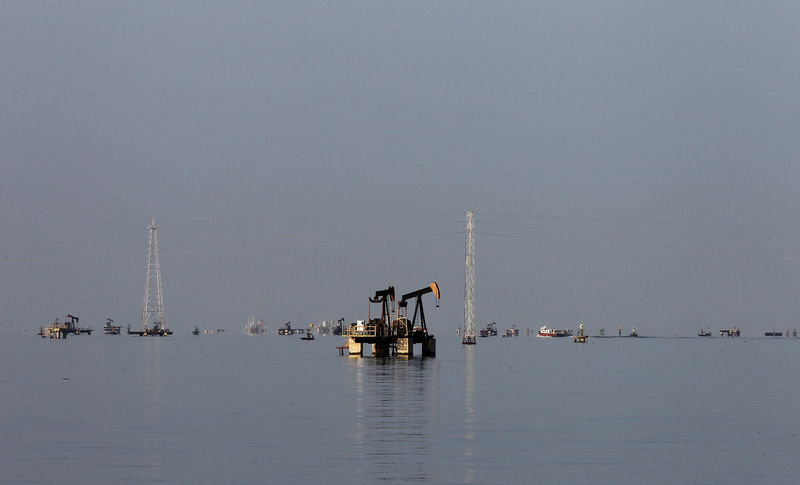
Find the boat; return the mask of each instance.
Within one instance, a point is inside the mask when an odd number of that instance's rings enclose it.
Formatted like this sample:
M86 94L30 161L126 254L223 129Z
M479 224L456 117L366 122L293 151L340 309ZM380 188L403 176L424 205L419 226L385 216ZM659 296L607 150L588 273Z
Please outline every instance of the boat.
M309 329L308 331L307 329L305 336L301 337L301 340L305 340L308 341L313 340L316 338L314 336Z
M539 337L547 338L556 337L565 337L573 335L573 331L569 329L562 330L558 329L554 329L550 328L545 325L540 328L537 335Z
M702 329L698 332L698 336L703 337L710 337L712 336L712 332L709 326L706 328Z
M192 335L199 335L200 333L199 327L197 325L192 332Z
M779 337L783 336L783 332L779 331L769 331L765 332L765 334L766 337ZM786 334L788 337L789 333L788 330L787 330Z
M631 337L638 337L638 331L637 327L633 326L631 331L629 335Z

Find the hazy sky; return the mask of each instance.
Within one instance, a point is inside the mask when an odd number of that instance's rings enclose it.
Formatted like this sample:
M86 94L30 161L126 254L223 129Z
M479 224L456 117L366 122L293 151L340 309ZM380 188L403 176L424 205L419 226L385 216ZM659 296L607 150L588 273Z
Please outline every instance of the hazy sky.
M797 2L653 1L251 1L3 1L0 5L0 319L3 331L37 328L71 312L99 328L108 316L123 324L139 325L143 293L148 222L157 218L167 323L179 333L195 327L239 329L251 313L273 325L366 316L368 295L392 283L405 293L438 281L444 293L441 308L426 311L433 333L451 333L463 323L464 221L466 210L476 211L476 311L479 325L496 320L499 327L576 326L580 320L591 330L636 325L648 335L694 334L699 327L741 325L745 335L800 326L800 6Z

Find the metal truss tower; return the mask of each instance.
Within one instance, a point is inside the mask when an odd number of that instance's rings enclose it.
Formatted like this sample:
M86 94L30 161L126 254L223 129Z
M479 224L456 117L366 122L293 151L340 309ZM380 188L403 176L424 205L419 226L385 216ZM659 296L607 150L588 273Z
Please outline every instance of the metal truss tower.
M466 215L466 237L465 260L465 296L464 319L464 331L462 344L469 345L476 345L474 303L475 282L474 261L474 212L468 211Z
M165 320L158 245L157 227L154 218L149 227L149 246L147 260L147 270L141 323L143 332L147 329L152 330L166 329Z

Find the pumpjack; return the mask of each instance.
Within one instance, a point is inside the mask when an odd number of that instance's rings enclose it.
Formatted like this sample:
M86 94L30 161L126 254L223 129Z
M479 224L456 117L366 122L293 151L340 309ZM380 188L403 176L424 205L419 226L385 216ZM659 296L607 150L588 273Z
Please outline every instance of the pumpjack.
M64 323L60 323L57 318L53 324L40 328L40 332L37 334L44 338L65 339L70 334L78 335L83 334L91 335L93 328L89 327L78 327L79 318L70 314L67 315Z
M422 302L422 296L428 293L433 293L436 300L436 307L439 308L440 292L437 282L432 282L429 286L403 295L401 300L398 305L400 309L405 309L407 315L407 308L409 300L415 299L415 304L414 313L411 322L411 328L416 330L417 328L426 335L427 333L427 328L425 319L424 308ZM419 316L419 324L417 327L417 316Z
M113 319L107 317L107 322L103 328L104 334L109 335L119 335L121 332L121 326L115 325Z
M360 321L343 328L342 335L347 338L349 355L363 355L363 344L371 344L375 357L383 357L391 355L413 355L413 344L422 343L422 357L435 356L436 348L434 336L428 333L422 297L428 293L433 293L438 308L441 294L437 283L432 282L429 286L403 295L396 305L395 287L391 286L375 292L374 297L369 297L370 311L367 321ZM380 304L380 316L372 317L371 308L372 304ZM414 309L412 318L408 320L408 303L414 300Z
M345 319L343 318L339 318L341 319L337 320L337 325L333 328L332 333L334 335L341 335L344 327L344 323Z

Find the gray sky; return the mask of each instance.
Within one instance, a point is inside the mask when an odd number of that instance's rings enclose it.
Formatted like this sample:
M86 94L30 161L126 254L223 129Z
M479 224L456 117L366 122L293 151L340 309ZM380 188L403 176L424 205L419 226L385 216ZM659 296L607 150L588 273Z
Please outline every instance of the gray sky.
M800 326L800 33L800 8L796 2L708 1L501 2L449 1L102 2L0 2L0 303L3 331L36 328L70 312L99 327L106 317L138 325L142 305L148 221L158 220L167 324L179 333L194 328L240 328L251 313L272 323L365 318L367 296L391 283L404 293L438 281L444 294L441 308L426 312L433 333L450 333L463 323L464 212L476 211L477 314L479 325L495 320L501 328L586 324L590 331L636 324L649 335L692 334L701 326L741 325L746 335Z

